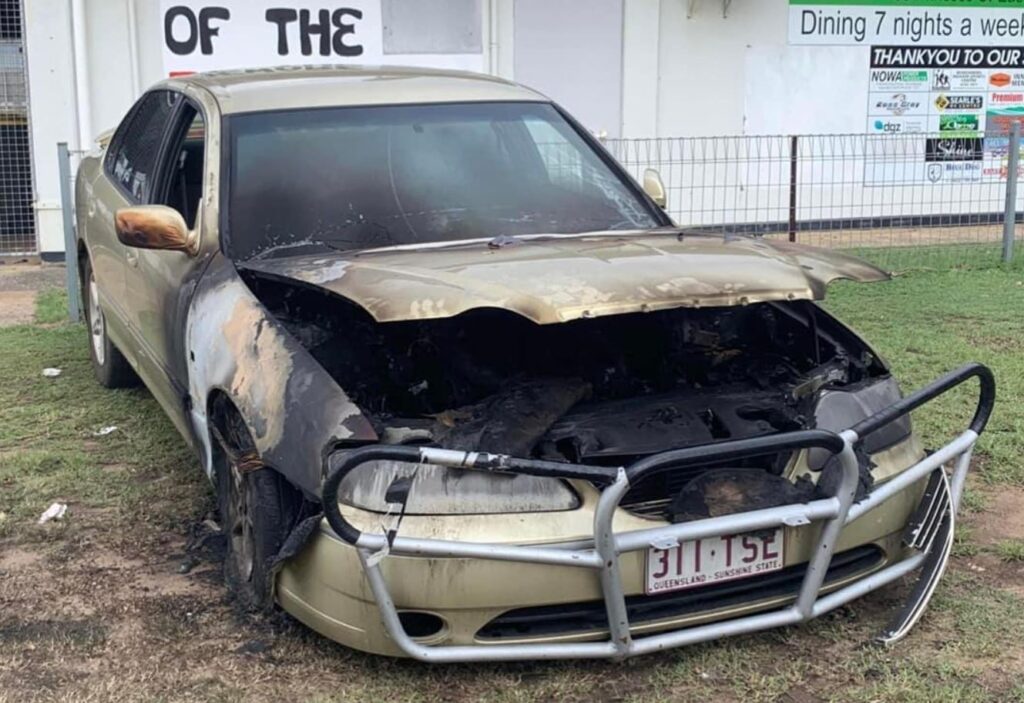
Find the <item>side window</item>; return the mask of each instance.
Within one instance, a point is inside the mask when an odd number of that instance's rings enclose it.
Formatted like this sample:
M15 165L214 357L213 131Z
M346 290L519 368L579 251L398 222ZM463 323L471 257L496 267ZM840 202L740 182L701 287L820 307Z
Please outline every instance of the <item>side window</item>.
M155 91L143 96L124 124L119 128L111 145L112 150L106 161L107 174L136 201L142 203L149 203L156 175L156 167L163 138L180 97L177 93L169 91Z
M580 152L549 122L533 118L526 118L525 124L536 144L551 183L576 193L580 193L586 190L586 166L581 159Z
M175 140L168 151L168 160L165 170L166 183L159 198L154 197L154 201L171 207L179 211L190 228L194 227L199 204L202 196L204 169L205 125L202 114L189 103L183 110L175 136Z

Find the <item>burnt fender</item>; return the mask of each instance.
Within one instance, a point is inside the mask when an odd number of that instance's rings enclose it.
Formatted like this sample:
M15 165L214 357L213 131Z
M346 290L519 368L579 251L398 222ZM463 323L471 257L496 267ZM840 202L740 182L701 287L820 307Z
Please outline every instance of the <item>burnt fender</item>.
M236 406L247 425L263 461L278 470L310 497L319 498L325 456L340 440L376 440L376 433L356 405L295 338L290 335L243 283L232 263L218 254L199 283L192 302L186 327L191 422L203 446L204 468L212 478L212 443L207 418L209 397L216 391L223 391Z

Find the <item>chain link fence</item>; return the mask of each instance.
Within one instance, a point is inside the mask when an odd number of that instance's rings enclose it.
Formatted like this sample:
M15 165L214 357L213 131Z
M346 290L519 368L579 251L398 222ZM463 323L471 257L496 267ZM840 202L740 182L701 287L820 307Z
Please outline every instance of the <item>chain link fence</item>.
M36 254L35 215L33 209L33 188L29 126L28 91L23 38L23 23L20 0L0 0L0 255Z
M1017 225L1020 202L1015 192L1019 138L1017 134L954 135L946 134L756 136L604 140L607 148L640 182L647 167L658 170L666 186L669 213L681 226L783 238L817 246L847 250L888 269L997 265L1002 259L1005 229L1010 245L1024 233Z

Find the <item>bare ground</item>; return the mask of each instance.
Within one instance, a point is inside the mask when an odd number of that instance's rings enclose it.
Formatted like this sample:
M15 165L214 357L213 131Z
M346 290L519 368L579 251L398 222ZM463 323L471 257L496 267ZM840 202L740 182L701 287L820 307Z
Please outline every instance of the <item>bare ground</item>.
M820 701L1024 701L1024 588L1024 562L1005 546L1024 541L1024 486L970 479L969 505L955 559L928 613L909 638L891 651L866 645L900 601L907 584L886 588L809 625L655 655L624 663L582 662L435 667L362 655L317 636L282 613L256 617L236 609L221 584L220 539L210 525L212 500L197 468L176 452L177 440L152 429L159 414L143 393L93 395L82 358L57 355L66 373L55 381L39 379L36 367L53 361L45 352L31 355L32 403L52 403L51 428L18 416L6 405L0 428L0 701L132 701L427 700L717 701L814 703ZM33 523L50 499L69 503L67 518L41 527ZM108 422L126 402L132 408L113 435L95 439L90 429ZM27 509L17 507L26 496L23 484L2 470L5 464L36 475ZM55 481L61 471L76 478L71 484ZM141 496L142 508L120 492ZM137 407L148 413L132 426ZM72 347L85 349L83 332Z

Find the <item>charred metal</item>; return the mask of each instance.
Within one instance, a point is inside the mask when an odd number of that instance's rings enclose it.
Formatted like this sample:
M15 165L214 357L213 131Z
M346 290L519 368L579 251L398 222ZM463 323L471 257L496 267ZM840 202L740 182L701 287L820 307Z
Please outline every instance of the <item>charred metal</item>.
M615 467L662 451L721 440L745 438L817 426L816 407L826 393L856 389L887 377L887 371L875 355L815 305L806 301L759 303L743 307L665 310L541 325L501 309L475 309L452 318L379 323L358 305L315 288L248 273L243 276L261 302L359 407L382 443L427 445ZM702 468L635 486L622 505L645 517L669 517L671 498L708 468L752 468L778 478L791 460L788 454L751 459L738 466ZM780 482L769 492L760 478L752 484L750 500L763 502L767 490L779 505L792 497Z

